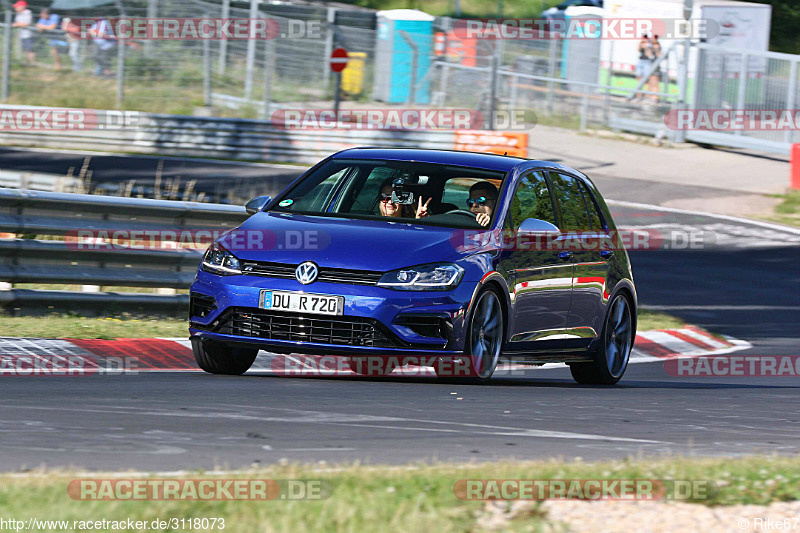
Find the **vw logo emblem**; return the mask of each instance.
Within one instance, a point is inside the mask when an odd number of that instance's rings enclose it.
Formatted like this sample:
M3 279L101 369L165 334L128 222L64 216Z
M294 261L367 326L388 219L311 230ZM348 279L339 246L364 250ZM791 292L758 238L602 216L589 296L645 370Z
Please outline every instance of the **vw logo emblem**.
M312 261L307 261L302 263L296 268L295 273L296 278L300 283L305 285L313 282L317 278L318 272L318 268Z

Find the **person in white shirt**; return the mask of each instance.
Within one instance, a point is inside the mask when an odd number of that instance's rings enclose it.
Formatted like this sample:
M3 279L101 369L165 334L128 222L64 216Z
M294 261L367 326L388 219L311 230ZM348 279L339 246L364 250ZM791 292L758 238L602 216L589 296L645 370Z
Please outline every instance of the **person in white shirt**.
M33 24L33 18L31 10L27 9L28 3L24 0L20 0L12 5L16 13L14 22L11 27L20 28L20 40L22 49L29 63L35 63L34 40L34 34L31 28Z

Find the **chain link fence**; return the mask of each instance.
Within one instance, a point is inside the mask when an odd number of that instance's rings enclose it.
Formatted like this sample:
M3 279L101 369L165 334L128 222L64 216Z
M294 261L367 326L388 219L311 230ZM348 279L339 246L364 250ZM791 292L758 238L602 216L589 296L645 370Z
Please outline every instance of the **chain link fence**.
M693 102L695 109L710 109L752 111L797 111L800 100L798 93L798 67L800 56L769 52L763 53L734 50L702 45L698 49L698 74L695 78ZM707 132L690 134L689 139L705 138L737 145L750 141L753 146L784 146L788 151L788 146L800 138L796 134L796 128L776 129L744 129L731 132L714 132L710 138Z
M7 78L3 84L3 103L86 108L123 109L179 114L211 113L215 115L262 119L267 113L266 103L327 103L333 96L333 79L328 70L328 57L333 46L344 46L351 52L363 54L364 76L363 93L350 95L353 99L367 96L373 64L375 33L375 12L334 10L318 7L259 4L258 9L231 7L230 2L214 3L197 0L169 0L168 5L122 3L122 8L110 7L57 13L63 17L102 19L137 18L204 19L268 19L274 26L275 38L263 39L160 40L114 39L105 54L109 67L104 70L98 61L98 44L90 39L73 39L64 31L34 31L33 62L23 50L19 27L9 30L7 22L15 20L15 15L7 11L3 27L2 52ZM34 25L40 15L33 13Z
M349 50L352 64L343 74L346 107L406 106L475 109L483 113L485 129L513 129L521 126L504 124L497 112L511 112L528 127L536 123L584 129L606 128L638 132L679 141L709 142L707 132L676 131L665 126L665 115L680 108L791 109L797 108L797 55L722 49L692 43L686 98L683 102L679 89L685 54L682 42L665 49L655 74L658 88L647 91L631 71L616 67L610 59L614 54L602 47L637 46L634 41L539 39L469 39L457 37L451 18L437 18L433 23L430 48L415 46L394 50L391 67L379 53L384 29L374 10L279 4L215 3L203 0L168 0L133 3L124 1L116 6L59 15L85 17L137 17L270 19L278 33L273 39L213 40L116 40L107 54L108 70L99 67L97 42L71 39L62 32L35 31L33 63L22 48L19 28L9 28L15 14L6 11L0 50L3 61L2 94L4 104L133 110L175 114L269 119L277 108L331 108L337 77L329 69L329 55L335 46ZM781 152L795 139L794 131L742 131L714 135L713 143L731 144ZM387 85L409 85L408 96L399 100L387 97ZM411 65L420 65L412 77L388 78L387 69L412 71Z

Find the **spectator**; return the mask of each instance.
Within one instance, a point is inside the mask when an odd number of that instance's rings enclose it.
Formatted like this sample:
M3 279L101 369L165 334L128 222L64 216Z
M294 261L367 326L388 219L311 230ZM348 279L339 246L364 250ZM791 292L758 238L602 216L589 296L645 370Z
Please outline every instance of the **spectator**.
M46 7L41 10L39 19L36 25L37 30L49 33L49 43L54 63L57 69L61 68L59 53L59 47L67 47L67 42L63 40L59 31L60 25L60 16L50 12Z
M35 63L34 42L34 34L31 28L33 22L33 18L31 10L27 9L28 3L24 0L19 0L12 5L16 13L14 22L11 27L17 28L21 28L20 33L20 40L22 49L29 63Z
M82 68L81 53L81 29L79 25L73 18L65 17L62 21L61 29L65 32L68 45L68 54L72 63L72 69L76 72L80 72Z
M647 90L651 92L659 92L659 80L661 73L661 67L659 66L654 70L647 83ZM661 56L662 52L658 34L654 36L650 43L652 56L651 64L656 62ZM658 95L653 94L648 96L657 102L659 98Z
M637 82L642 80L651 66L653 58L653 50L652 43L647 33L642 35L637 48L639 54L639 58L636 65L635 77ZM641 99L642 94L637 92L635 100Z
M110 23L107 19L100 19L90 27L89 33L93 39L93 53L96 66L95 73L99 76L111 76L110 63L112 54L116 43Z

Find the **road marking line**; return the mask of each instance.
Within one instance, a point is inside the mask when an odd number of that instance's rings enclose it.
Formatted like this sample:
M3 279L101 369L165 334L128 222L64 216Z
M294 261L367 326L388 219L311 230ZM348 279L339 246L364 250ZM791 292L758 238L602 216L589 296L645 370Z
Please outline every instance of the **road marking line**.
M666 207L649 204L615 200L607 200L606 203L610 205L660 211L683 214L698 215L717 218L719 219L754 225L783 231L789 233L800 235L800 229L773 223L748 219L729 215L724 215L684 209Z
M462 433L467 432L494 435L573 439L580 440L596 440L643 443L664 443L659 441L589 434L510 427L448 421L427 420L385 416L359 415L343 413L304 411L305 416L285 417L258 416L233 413L191 413L184 411L158 410L153 408L98 409L84 408L74 408L59 406L50 407L40 406L23 406L15 405L14 408L42 411L64 411L86 413L102 413L107 415L148 416L158 416L192 418L214 418L298 424L317 424L340 425L359 427L370 427L435 432ZM396 426L380 424L377 422L412 423L435 426L457 426L457 428Z

